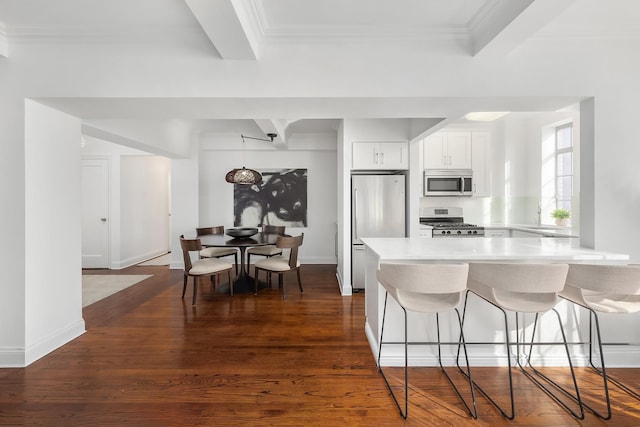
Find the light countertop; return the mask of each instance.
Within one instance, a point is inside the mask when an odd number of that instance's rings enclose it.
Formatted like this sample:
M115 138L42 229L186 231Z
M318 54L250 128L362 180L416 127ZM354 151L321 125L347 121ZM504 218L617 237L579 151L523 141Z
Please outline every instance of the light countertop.
M520 224L489 224L484 226L485 230L500 229L507 229L520 231L540 234L540 235L556 237L579 237L578 230L570 227L562 227L551 225L542 225Z
M419 238L362 238L363 243L378 255L381 260L417 260L438 261L442 260L477 261L527 261L586 262L625 263L630 259L628 255L594 250L580 247L578 239L570 238L477 238L427 239Z

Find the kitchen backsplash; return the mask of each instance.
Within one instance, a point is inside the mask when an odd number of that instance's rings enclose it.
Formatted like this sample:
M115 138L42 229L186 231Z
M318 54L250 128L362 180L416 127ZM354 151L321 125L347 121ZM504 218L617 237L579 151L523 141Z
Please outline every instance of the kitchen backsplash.
M497 197L483 198L441 197L422 197L420 201L420 207L459 207L463 209L465 222L481 225L496 224L524 224L533 225L538 223L538 205L541 200L537 197ZM554 224L554 220L549 216L550 208L553 204L552 200L542 201L543 211L541 215L542 224ZM574 228L578 226L579 215L575 209L572 213L571 224ZM572 200L573 206L579 206L579 199Z

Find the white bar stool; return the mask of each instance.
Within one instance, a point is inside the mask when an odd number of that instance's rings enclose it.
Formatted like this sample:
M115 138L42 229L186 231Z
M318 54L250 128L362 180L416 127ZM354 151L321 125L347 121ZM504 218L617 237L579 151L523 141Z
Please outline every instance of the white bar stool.
M531 380L576 418L583 419L584 413L581 405L577 405L579 412L573 410L527 370L521 361L518 313L535 313L535 317L530 345L530 351L534 342L539 315L552 310L557 317L573 381L575 393L579 398L579 392L560 315L554 307L558 301L558 293L563 289L568 269L568 264L499 263L469 263L468 290L465 299L463 314L463 326L470 292L499 309L503 314L508 367L508 377L510 397L510 413L508 413L474 381L474 386L499 410L504 417L511 420L515 419L515 410L512 375L511 348L507 311L515 312L516 342L516 361L523 374ZM531 366L531 350L526 358L526 363L534 373L564 393L567 393L554 382ZM569 394L572 401L576 400ZM468 341L468 345L475 344Z
M640 394L618 380L607 375L604 360L603 346L608 344L601 341L600 327L597 312L619 314L640 312L640 266L604 265L589 265L571 264L564 290L560 292L560 296L589 311L589 363L593 370L602 376L607 411L606 416L598 412L581 400L581 404L597 416L606 420L611 418L611 407L608 386L608 381L613 383L629 394L640 400ZM600 368L595 365L593 359L594 342L593 337L594 325L600 356Z
M439 313L454 310L456 312L460 329L460 338L455 345L464 347L466 358L466 348L462 331L462 321L456 306L461 302L463 293L466 289L468 265L463 263L455 264L398 264L382 263L376 273L378 281L386 289L378 357L378 367L397 406L402 417L406 419L408 414L408 345L438 345L438 361L441 369L471 416L477 420L477 411L472 380L468 380L473 408L467 403L442 365L439 317ZM380 362L383 344L404 344L404 412L383 370ZM438 342L408 342L407 310L420 313L434 313L436 318L437 336ZM389 294L394 298L404 312L404 343L383 341L385 320L387 309L387 302ZM466 378L472 379L467 360L467 367Z

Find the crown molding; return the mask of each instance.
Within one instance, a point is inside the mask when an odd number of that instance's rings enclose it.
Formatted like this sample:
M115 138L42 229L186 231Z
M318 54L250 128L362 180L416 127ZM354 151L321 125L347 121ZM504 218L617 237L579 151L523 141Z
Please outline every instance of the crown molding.
M338 26L328 25L311 27L307 26L291 26L268 27L264 29L264 42L281 43L315 43L349 41L354 42L396 42L401 41L405 42L448 41L466 41L469 37L467 29L462 27L432 28L417 27L411 28L400 28L396 26Z
M156 43L163 40L174 40L180 38L188 37L194 40L202 36L201 30L187 26L171 28L162 32L128 31L119 30L115 32L113 28L106 28L100 29L84 27L76 27L72 28L56 26L12 26L4 32L5 38L13 43L50 45L51 44L107 44ZM3 33L0 27L0 36Z

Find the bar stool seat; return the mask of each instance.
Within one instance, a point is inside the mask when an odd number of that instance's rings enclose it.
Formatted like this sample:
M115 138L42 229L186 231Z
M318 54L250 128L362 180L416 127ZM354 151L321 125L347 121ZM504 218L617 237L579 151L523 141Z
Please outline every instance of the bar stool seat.
M589 311L589 363L592 369L602 377L606 408L607 412L603 414L597 411L591 406L582 401L581 404L597 416L603 419L610 419L612 414L608 386L608 382L611 382L635 398L640 400L640 394L619 380L607 375L604 358L603 346L608 344L601 341L600 327L597 312L619 314L640 312L640 266L570 264L565 288L560 292L560 296ZM594 324L600 357L600 367L596 366L593 359L594 347L593 333Z
M571 373L575 395L579 397L579 392L560 315L554 307L558 301L558 293L563 289L568 269L568 264L503 263L469 263L468 290L465 299L463 315L463 327L470 293L475 295L499 309L503 313L504 323L505 345L507 354L509 391L510 397L510 412L508 412L492 398L474 381L474 386L499 410L504 417L511 420L515 419L515 410L512 372L512 355L509 334L510 327L506 311L515 312L516 354L516 361L523 374L531 380L575 417L579 419L585 418L582 406L572 399L572 404L578 405L578 412L572 409L537 378L541 378L556 388L556 383L531 365L531 352L526 358L526 364L537 377L533 375L521 362L520 347L520 335L518 313L534 313L535 317L529 349L533 347L539 315L552 310L556 315L563 340L564 347Z
M462 296L466 288L468 265L463 263L453 264L417 264L381 263L376 273L378 281L385 289L385 298L378 355L378 367L392 396L401 416L406 419L408 415L408 345L415 345L438 344L438 360L441 370L447 378L468 412L473 418L477 419L477 411L472 380L469 380L470 393L472 404L468 404L452 380L442 364L441 357L441 350L439 313L451 311L456 312L460 329L460 338L456 345L464 347L466 356L466 348L462 331L462 322L457 306L462 300ZM381 365L381 356L384 344L397 344L397 342L384 342L384 328L387 309L387 299L390 294L402 309L404 314L404 412ZM419 313L435 314L438 340L434 343L416 342L409 342L407 329L407 310ZM469 368L467 359L467 368L466 377L472 379Z

